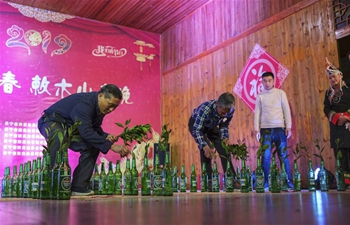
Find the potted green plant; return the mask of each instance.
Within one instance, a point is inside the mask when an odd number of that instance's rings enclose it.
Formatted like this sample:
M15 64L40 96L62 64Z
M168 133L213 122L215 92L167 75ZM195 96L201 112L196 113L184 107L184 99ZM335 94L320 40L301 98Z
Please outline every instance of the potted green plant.
M236 144L228 144L224 142L222 142L222 145L230 159L231 155L233 156L235 160L245 160L249 157L249 153L247 149L247 147L245 143L245 139L241 140L238 140L238 143ZM225 156L220 155L221 157L225 157L226 158Z
M63 124L62 125L63 130L55 130L55 131L51 133L51 128L49 127L45 129L48 138L46 140L47 145L45 147L43 144L43 155L50 154L50 149L52 145L54 139L57 137L59 140L60 146L58 150L62 152L68 150L69 146L72 142L77 142L81 139L80 138L78 134L78 128L81 124L82 122L76 119L76 120L73 125L67 128L67 125Z
M316 191L315 178L315 174L313 169L311 156L309 151L308 150L305 145L302 145L301 148L304 152L308 159L308 175L307 173L308 181L308 189L311 193L312 192Z
M245 143L245 139L241 140L238 140L238 144L227 144L223 142L222 145L229 157L229 161L231 154L235 159L236 160L241 160L242 166L240 174L240 178L241 192L245 193L249 192L251 184L251 176L246 167L246 160L249 156L249 151L248 153L247 147Z
M116 125L122 128L123 132L118 135L117 134L117 139L121 138L123 141L125 146L129 146L136 141L139 145L141 142L145 142L149 140L148 134L151 133L151 128L150 124L146 124L136 125L129 127L130 126L131 118L124 123L124 125L120 123L116 123ZM133 151L129 149L130 153L134 158L134 154Z
M298 165L297 162L303 155L301 149L302 144L298 143L297 144L296 146L292 151L294 155L294 164L293 179L294 191L296 192L301 191L301 177L300 173L298 169Z
M124 123L124 125L120 123L116 123L116 125L122 128L123 132L117 136L117 141L120 137L123 141L125 146L130 146L136 141L139 145L142 142L147 142L149 139L148 134L151 133L151 128L150 124L139 125L135 125L130 127L131 118ZM126 168L124 172L125 182L124 190L123 195L138 195L139 176L138 172L136 168L136 159L134 151L135 145L132 150L129 149L129 151L132 156L132 169L130 163L130 159L126 159Z
M165 160L165 156L167 152L170 156L170 142L169 144L170 133L173 131L168 127L169 125L170 124L166 124L162 126L161 133L158 143L155 143L154 146L154 155L158 155L159 159L159 162L160 166L164 166ZM155 161L154 159L154 163L155 165ZM155 157L154 158L155 160Z
M337 148L337 155L336 160L337 164L336 173L336 186L338 191L344 191L346 190L345 179L345 174L341 166L340 160L342 156L342 155L341 151L338 150L340 145L340 140L339 138L335 140L335 141Z
M264 186L265 178L263 170L261 164L261 158L268 147L268 146L266 143L264 146L263 141L263 140L264 139L260 138L260 145L257 152L257 167L255 173L255 177L256 185L255 185L257 194L258 193L264 193L265 191Z
M315 175L316 180L316 184L320 186L321 191L327 191L329 190L328 183L328 175L326 170L324 166L324 160L322 154L323 150L324 152L325 147L321 148L318 138L314 141L317 151L318 149L318 153L316 153L312 154L321 160L321 165L317 176Z
M80 140L80 136L78 134L78 128L82 122L76 119L73 125L68 127L64 124L62 124L63 129L55 131L51 133L50 128L46 129L47 134L49 134L47 140L47 146L43 146L44 150L43 152L45 157L51 153L56 154L56 162L52 169L52 180L51 182L52 186L50 187L52 190L52 199L63 200L70 199L71 193L71 168L69 164L68 157L68 149L71 142ZM53 153L50 149L52 145L53 141L57 136L60 146L57 152Z

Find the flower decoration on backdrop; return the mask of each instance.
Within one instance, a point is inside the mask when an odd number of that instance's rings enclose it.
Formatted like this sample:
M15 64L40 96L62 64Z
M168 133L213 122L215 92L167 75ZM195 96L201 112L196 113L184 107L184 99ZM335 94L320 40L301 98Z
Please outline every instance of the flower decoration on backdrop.
M67 19L71 19L75 17L73 16L72 16L55 12L43 9L36 8L13 3L7 3L10 5L15 8L17 8L22 15L32 18L34 18L37 20L41 22L51 22L60 23Z

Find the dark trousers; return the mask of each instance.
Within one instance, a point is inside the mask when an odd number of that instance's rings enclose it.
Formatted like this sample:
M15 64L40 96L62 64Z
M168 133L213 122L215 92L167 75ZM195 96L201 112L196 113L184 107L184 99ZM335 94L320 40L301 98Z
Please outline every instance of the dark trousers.
M72 191L80 192L84 191L88 188L89 182L93 172L94 167L100 151L96 148L89 144L85 142L82 139L78 142L71 142L69 148L74 151L80 152L79 162L73 173L73 179L71 187ZM51 118L51 116L43 115L38 122L38 127L41 134L47 139L57 130L62 130L67 129L69 125L62 123L63 121L58 122L57 118ZM60 147L60 143L57 134L51 144L49 150L51 167L52 169L56 161L56 153Z
M206 129L206 127L203 131L204 136L205 134L205 138L212 142L214 146L220 157L221 162L223 169L224 173L226 171L227 167L227 160L228 156L225 150L222 146L222 141L219 129L217 127L210 129ZM211 159L207 158L204 154L204 153L203 149L200 149L200 155L201 165L202 167L204 162L209 179L211 179L212 171ZM193 137L192 131L193 131L194 118L190 117L188 125L190 133ZM231 160L229 161L231 168L235 178L236 176L235 171Z
M337 159L337 155L338 151L340 151L342 156L340 158L340 162L341 168L342 168L344 172L350 173L349 161L350 155L350 148L340 148L337 150L338 149L333 149L334 151L335 159Z

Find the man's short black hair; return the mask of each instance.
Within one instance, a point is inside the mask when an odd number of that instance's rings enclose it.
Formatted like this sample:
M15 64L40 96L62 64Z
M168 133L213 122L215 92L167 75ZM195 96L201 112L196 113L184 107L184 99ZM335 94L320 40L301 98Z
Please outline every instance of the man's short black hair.
M270 76L274 79L274 74L271 72L265 72L262 74L262 78Z
M108 99L112 97L117 98L121 100L122 98L122 93L120 89L120 88L113 84L107 84L102 87L98 93L103 93L106 99L107 97Z

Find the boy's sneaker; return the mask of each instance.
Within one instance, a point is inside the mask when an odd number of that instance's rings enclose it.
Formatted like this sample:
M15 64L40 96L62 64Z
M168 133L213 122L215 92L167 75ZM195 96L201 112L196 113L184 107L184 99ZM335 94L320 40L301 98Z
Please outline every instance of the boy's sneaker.
M73 190L72 189L71 196L89 196L94 195L94 191L92 190L90 190L86 188L87 189L83 189L79 188L81 189Z
M292 182L288 181L287 182L288 191L294 191L294 186Z

